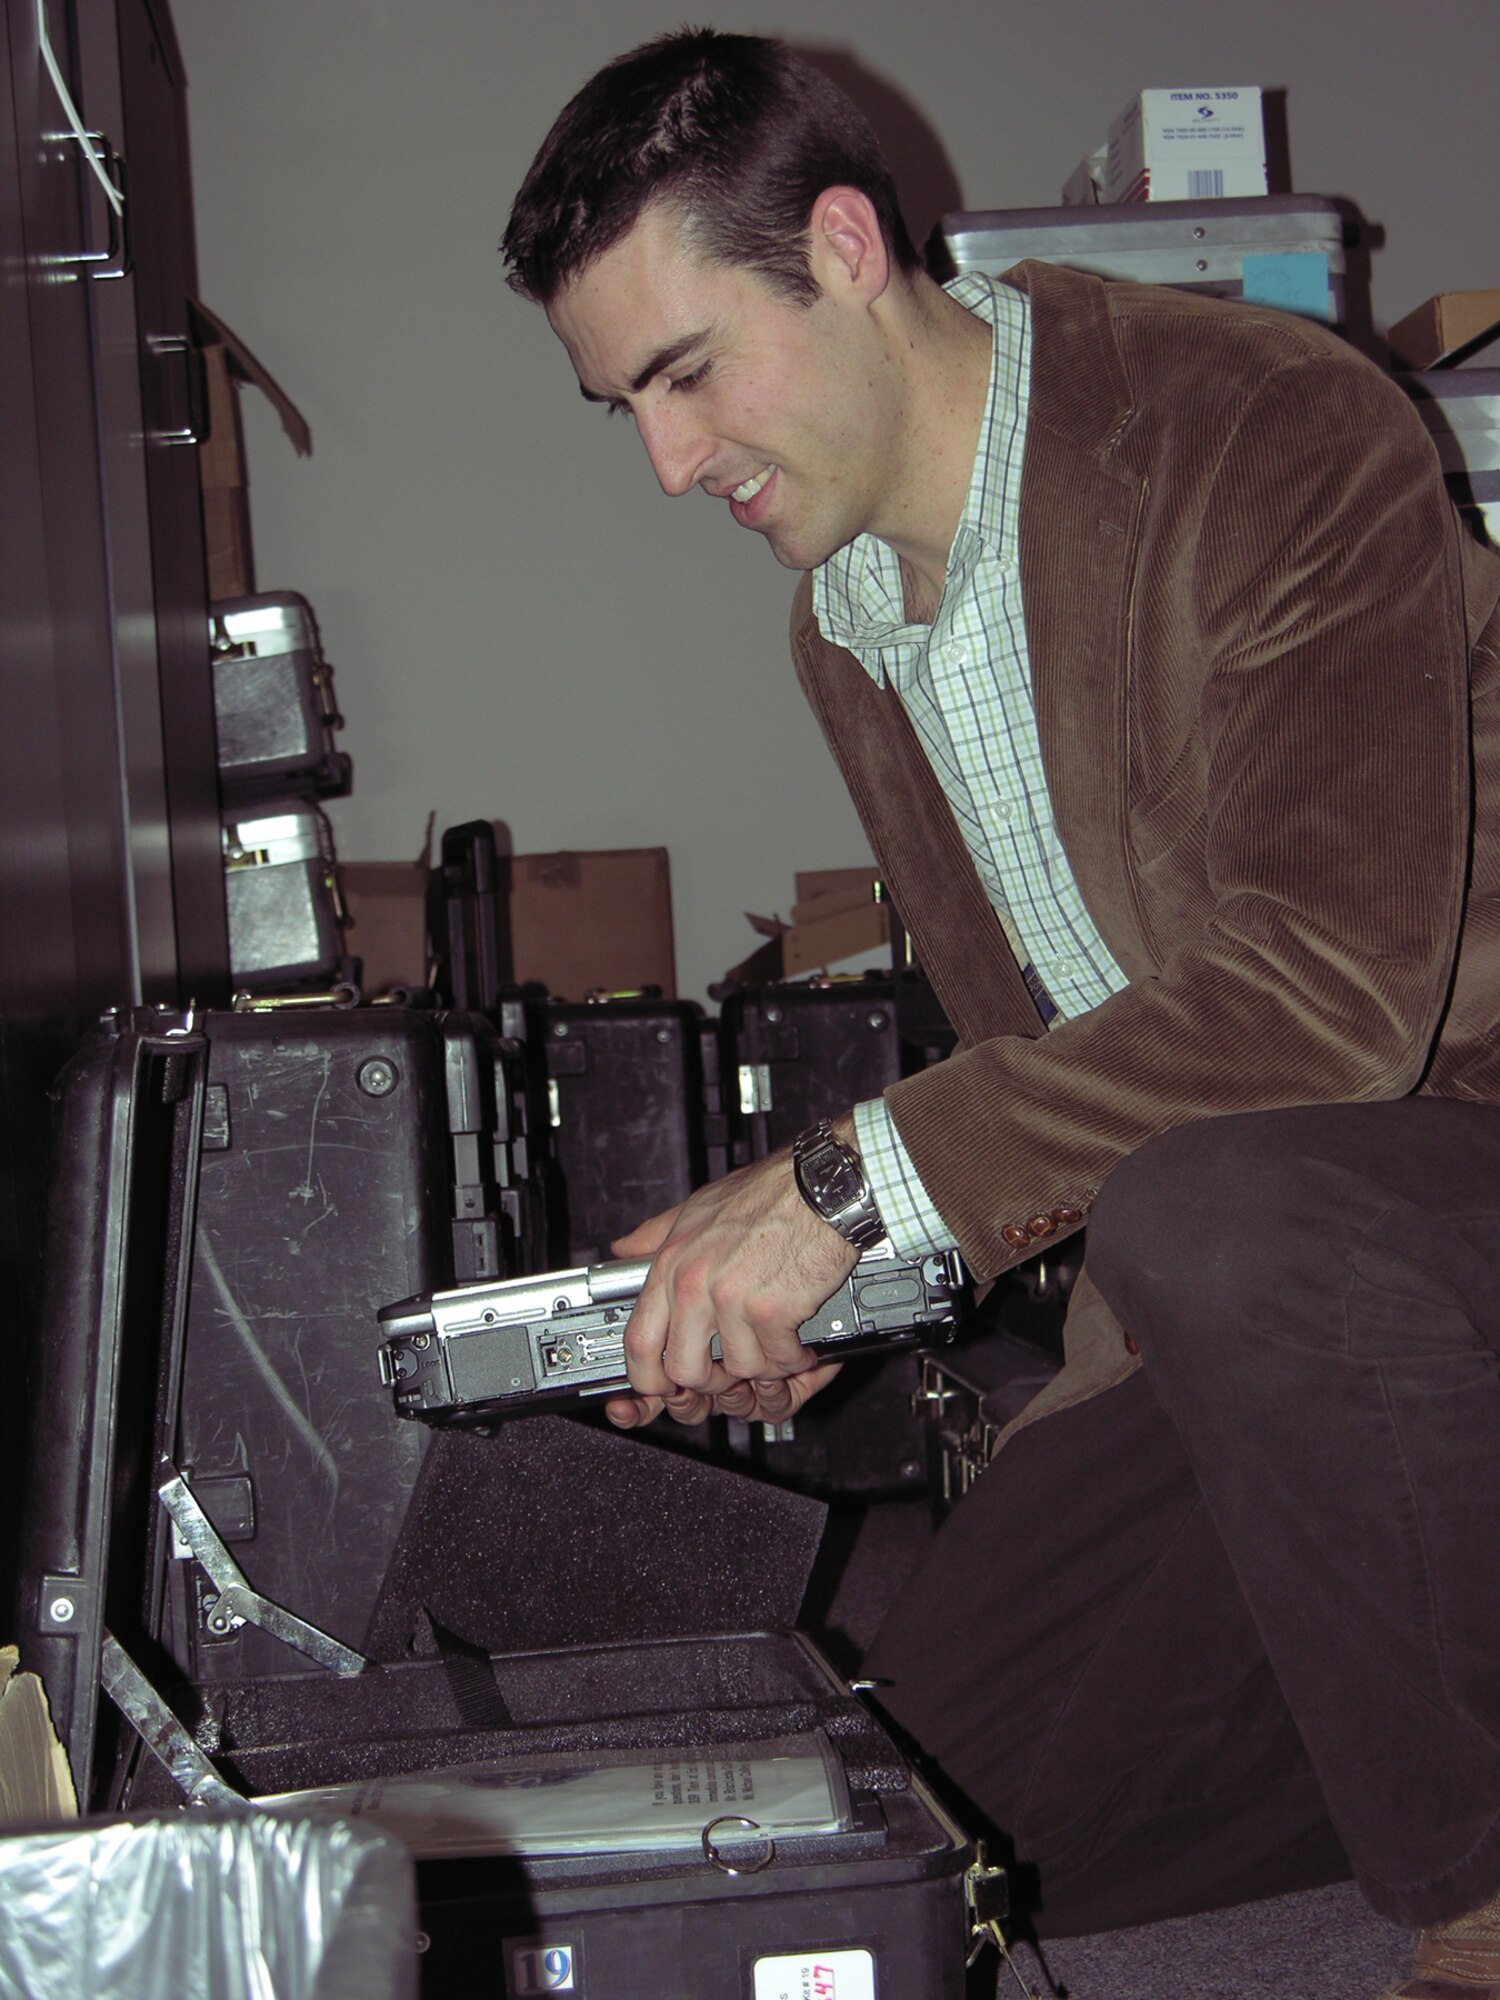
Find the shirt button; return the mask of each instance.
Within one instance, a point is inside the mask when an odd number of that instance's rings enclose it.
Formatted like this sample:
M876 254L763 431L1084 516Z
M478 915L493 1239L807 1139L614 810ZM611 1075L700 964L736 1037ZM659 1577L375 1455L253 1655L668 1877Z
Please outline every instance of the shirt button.
M945 649L945 656L949 664L957 667L965 664L968 656L965 647L956 643L948 645Z
M1050 969L1052 976L1058 979L1067 979L1072 977L1078 968L1073 960L1066 958L1060 958L1052 963Z
M1001 798L993 805L993 817L1002 824L1009 824L1013 818L1014 808L1010 801Z

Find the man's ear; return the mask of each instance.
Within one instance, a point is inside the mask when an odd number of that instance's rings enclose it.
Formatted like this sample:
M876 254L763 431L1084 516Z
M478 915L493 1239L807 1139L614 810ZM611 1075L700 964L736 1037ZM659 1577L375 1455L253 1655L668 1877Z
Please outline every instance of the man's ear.
M849 186L835 186L824 191L814 204L809 223L810 260L813 273L823 291L836 295L853 293L869 301L881 296L891 279L891 261L876 211L868 196Z

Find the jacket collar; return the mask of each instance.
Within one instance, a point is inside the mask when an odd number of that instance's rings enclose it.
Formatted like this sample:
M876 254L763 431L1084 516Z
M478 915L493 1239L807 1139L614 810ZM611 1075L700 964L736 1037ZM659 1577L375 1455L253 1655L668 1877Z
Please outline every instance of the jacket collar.
M1114 448L1134 411L1134 400L1115 342L1105 285L1096 278L1029 259L1006 273L1004 281L1029 294L1032 314L1030 423L1044 423L1058 438L1082 452L1099 455Z

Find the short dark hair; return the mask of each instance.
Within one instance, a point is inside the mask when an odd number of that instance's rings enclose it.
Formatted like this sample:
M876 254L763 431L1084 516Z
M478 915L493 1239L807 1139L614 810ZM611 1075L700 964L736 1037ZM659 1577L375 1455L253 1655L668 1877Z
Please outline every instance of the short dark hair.
M903 271L919 266L880 147L865 116L829 77L778 41L684 27L618 57L591 78L558 116L521 186L502 243L511 288L545 306L581 271L625 236L651 203L668 202L680 211L697 246L713 261L750 267L792 303L810 304L818 294L809 266L807 231L813 204L826 187L848 184L866 194L876 210L887 246Z

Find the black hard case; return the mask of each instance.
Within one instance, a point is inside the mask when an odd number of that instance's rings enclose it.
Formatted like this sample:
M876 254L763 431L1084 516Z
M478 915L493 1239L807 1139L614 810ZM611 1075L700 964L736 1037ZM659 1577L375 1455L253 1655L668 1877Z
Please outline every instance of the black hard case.
M253 1795L513 1755L628 1749L664 1752L826 1731L850 1788L854 1825L843 1833L784 1840L763 1872L728 1875L695 1852L433 1861L417 1865L421 1920L429 1942L420 1966L425 2000L483 2000L537 1992L517 1981L513 1948L570 1947L579 1995L611 2000L752 2000L757 1958L867 1950L873 1960L875 2000L957 2000L964 1990L964 1877L974 1854L964 1835L870 1714L803 1636L755 1632L495 1657L491 1665L514 1718L507 1728L461 1727L442 1671L422 1662L389 1666L349 1683L326 1675L217 1690L218 1765ZM132 1802L141 1808L170 1801L164 1773L148 1765Z
M444 1659L389 1660L350 1678L302 1666L283 1648L278 1671L204 1676L174 1658L167 1575L174 1552L155 1493L166 1461L181 1461L193 1396L193 1323L200 1147L235 1119L236 1091L215 1068L215 1028L144 1015L107 1022L66 1072L59 1093L60 1199L54 1203L36 1437L23 1520L20 1631L25 1664L40 1671L84 1801L96 1809L149 1810L181 1795L99 1695L106 1628L144 1668L227 1778L251 1796L537 1750L713 1746L824 1729L842 1761L857 1813L850 1833L786 1842L763 1873L726 1876L700 1856L480 1859L421 1866L425 1995L520 1994L512 1945L566 1941L584 1972L576 1991L625 2000L749 2000L757 1957L840 1950L870 1952L877 2000L947 2000L962 1990L968 1843L867 1709L799 1636L767 1631L497 1656L487 1660L500 1715L476 1722ZM370 1063L406 1067L425 1034L410 1015L378 1045L356 1039L359 1015L331 1055L317 1085L341 1129L303 1127L244 1171L284 1185L306 1214L305 1191L349 1195L333 1154L352 1153L351 1176L372 1169L370 1129L352 1093L390 1103ZM383 1246L367 1240L346 1258L334 1292L345 1305L367 1260L384 1290L403 1237L418 1243L395 1290L412 1284L443 1238L409 1209ZM438 1206L447 1109L429 1072L423 1120L437 1136L408 1155ZM327 1629L353 1608L311 1596L300 1579L291 1608ZM271 1596L269 1542L235 1547L250 1584ZM410 1448L421 1428L394 1425L372 1367L366 1402ZM276 1070L293 1036L274 1018L264 1030ZM286 1468L285 1485L305 1498L305 1478Z
M709 1177L710 1153L705 1071L705 1022L697 1004L649 998L622 998L591 1002L549 1002L539 1012L535 1036L544 1049L550 1101L551 1147L563 1193L564 1225L559 1262L579 1265L608 1259L613 1241L653 1215L678 1204Z
M404 1519L425 1444L385 1421L368 1396L372 1318L400 1285L508 1276L514 1269L500 1189L506 1169L493 1073L506 1062L494 1031L480 1018L388 1007L300 1014L216 1014L206 1017L208 1064L177 1444L179 1468L230 1549L242 1543L260 1591L310 1616L342 1642L358 1646ZM176 1595L168 1626L174 1659L199 1681L285 1670L286 1649L252 1627L215 1639L198 1604ZM173 1565L177 1582L193 1566Z
M736 990L724 1000L721 1011L721 1057L724 1091L730 1106L735 1164L761 1158L792 1142L810 1123L845 1112L855 1103L873 1098L918 1064L916 1053L901 1040L893 981L882 976L819 984L785 983Z
M358 1647L396 1543L428 1441L420 1427L393 1424L373 1392L378 1307L407 1288L508 1272L490 1103L475 1085L497 1039L482 1020L383 1008L283 1014L207 1014L188 1032L163 1015L107 1020L66 1071L59 1090L61 1179L53 1202L41 1360L41 1424L48 1454L80 1455L72 1471L54 1479L49 1457L32 1465L29 1573L74 1579L51 1595L75 1600L73 1618L42 1620L40 1640L69 1686L96 1647L106 1594L128 1630L149 1629L184 1676L203 1682L297 1668L299 1657L250 1625L219 1639L207 1627L203 1580L193 1564L153 1562L161 1522L153 1495L158 1455L171 1459L258 1590ZM64 1700L59 1724L77 1768L88 1768L92 1682ZM114 1535L125 1520L139 1522L142 1541Z
M736 1165L767 1156L819 1119L843 1113L924 1064L924 1048L903 1038L902 989L889 977L867 976L823 985L793 982L740 989L724 1000L721 1013L721 1063ZM795 1421L733 1432L743 1458L782 1484L836 1500L920 1491L927 1469L924 1420L913 1400L920 1383L920 1365L912 1355L873 1357L842 1373Z

